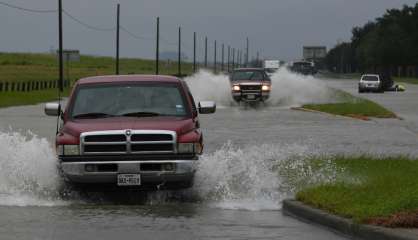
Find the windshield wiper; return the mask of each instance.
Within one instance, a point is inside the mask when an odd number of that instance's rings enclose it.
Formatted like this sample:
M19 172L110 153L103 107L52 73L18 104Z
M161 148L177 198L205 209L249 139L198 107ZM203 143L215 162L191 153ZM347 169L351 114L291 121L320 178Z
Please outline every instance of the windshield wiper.
M76 119L83 118L102 118L115 117L115 115L113 115L105 113L95 112L90 112L92 113L87 113L79 114L72 117Z
M121 115L121 116L134 117L148 117L161 116L162 114L154 112L129 112L131 113L126 113Z

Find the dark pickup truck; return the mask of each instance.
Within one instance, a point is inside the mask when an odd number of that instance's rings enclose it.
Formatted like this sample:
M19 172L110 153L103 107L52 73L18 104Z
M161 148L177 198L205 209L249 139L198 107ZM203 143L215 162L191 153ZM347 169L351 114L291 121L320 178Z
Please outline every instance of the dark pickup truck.
M92 186L105 186L167 189L192 187L196 163L203 150L203 138L198 117L198 112L202 114L215 112L216 106L214 102L201 102L196 106L191 93L183 80L167 76L130 75L128 76L102 76L86 78L77 81L69 98L65 111L61 111L61 106L57 103L46 103L45 111L46 115L60 116L62 123L56 138L56 146L59 169L65 181L71 185Z
M231 88L232 94L233 99L237 102L264 102L269 98L272 84L270 79L264 69L260 68L240 68L233 71L230 77Z

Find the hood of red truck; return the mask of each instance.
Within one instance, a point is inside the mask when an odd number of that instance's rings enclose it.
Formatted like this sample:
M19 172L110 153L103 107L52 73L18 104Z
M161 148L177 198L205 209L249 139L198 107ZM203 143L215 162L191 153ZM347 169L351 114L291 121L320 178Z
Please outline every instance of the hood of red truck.
M130 117L116 117L114 118L88 119L83 119L67 121L63 127L62 132L66 133L78 138L81 133L95 131L118 130L168 130L175 131L178 136L189 132L193 130L195 126L192 119L188 118L174 117L144 117L140 118Z

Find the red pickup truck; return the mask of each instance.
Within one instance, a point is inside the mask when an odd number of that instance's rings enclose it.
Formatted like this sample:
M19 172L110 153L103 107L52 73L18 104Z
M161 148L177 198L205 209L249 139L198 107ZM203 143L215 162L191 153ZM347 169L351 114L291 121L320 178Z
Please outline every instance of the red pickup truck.
M61 106L57 103L48 103L45 107L45 114L53 116L60 116L62 123L56 138L56 144L59 169L65 181L73 185L89 186L106 185L121 187L132 186L136 188L169 189L187 188L192 186L198 156L203 152L203 139L199 124L198 114L214 113L216 109L215 103L210 101L200 102L197 107L186 83L178 78L167 76L135 75L126 76L102 76L80 79L75 85L69 98L65 111L61 111Z

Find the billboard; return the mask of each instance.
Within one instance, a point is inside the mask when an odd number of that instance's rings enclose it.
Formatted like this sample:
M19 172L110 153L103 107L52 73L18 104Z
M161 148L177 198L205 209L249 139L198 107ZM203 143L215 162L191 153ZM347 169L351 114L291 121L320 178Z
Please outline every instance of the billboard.
M324 46L304 46L303 49L303 58L307 60L320 59L325 58L327 53L327 48Z

